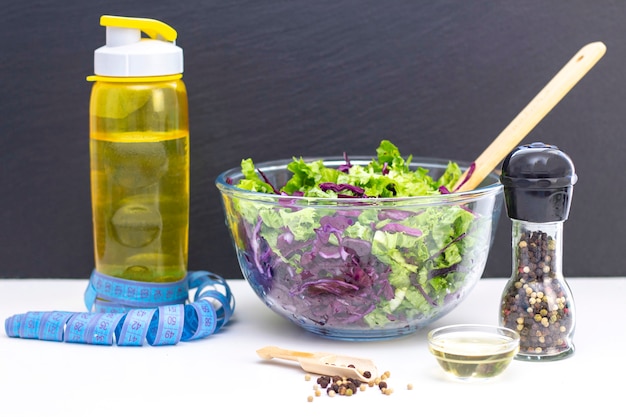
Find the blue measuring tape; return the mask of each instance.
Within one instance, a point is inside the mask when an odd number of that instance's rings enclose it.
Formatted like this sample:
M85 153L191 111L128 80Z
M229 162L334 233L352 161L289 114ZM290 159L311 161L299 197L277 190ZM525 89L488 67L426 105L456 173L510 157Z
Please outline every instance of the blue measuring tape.
M226 280L220 276L206 271L191 271L183 280L172 283L146 283L125 280L101 274L94 270L84 295L87 312L77 313L63 311L29 312L12 316L5 320L5 332L10 337L87 344L129 346L141 346L147 344L154 346L174 345L181 341L189 341L204 338L220 330L229 320L234 312L235 300ZM195 290L194 301L188 302L189 290Z

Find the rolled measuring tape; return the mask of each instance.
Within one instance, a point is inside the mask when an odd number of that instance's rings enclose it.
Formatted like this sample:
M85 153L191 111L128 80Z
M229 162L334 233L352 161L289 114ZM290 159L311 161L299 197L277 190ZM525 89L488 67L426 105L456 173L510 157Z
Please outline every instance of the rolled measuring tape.
M135 346L149 345L153 346L174 345L178 343L204 338L215 333L228 323L234 311L235 299L225 279L218 275L205 271L190 271L183 280L173 283L146 283L125 280L101 274L94 270L84 295L87 312L79 313L62 311L32 312L11 316L5 320L5 332L10 337L51 341L102 345ZM195 290L193 301L189 300L189 290Z

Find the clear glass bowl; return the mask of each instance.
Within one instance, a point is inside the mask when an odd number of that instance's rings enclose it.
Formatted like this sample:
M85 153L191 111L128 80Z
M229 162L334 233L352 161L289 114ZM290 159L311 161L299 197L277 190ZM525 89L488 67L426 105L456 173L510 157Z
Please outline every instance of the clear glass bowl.
M462 301L482 276L502 207L502 188L497 173L492 173L477 190L424 197L396 198L314 198L287 196L246 191L235 186L242 177L241 168L234 168L219 175L215 183L221 194L224 213L243 276L261 300L274 312L312 333L339 340L372 340L389 339L410 334L445 315ZM286 167L290 159L254 164L278 188L292 176ZM410 168L427 168L431 177L437 179L447 166L448 160L414 158ZM346 162L341 158L303 158L307 160L323 160L326 166L337 167ZM374 157L351 157L350 163L367 165ZM469 165L459 163L464 171Z
M465 380L475 379L480 380L490 379L503 373L512 361L519 350L520 342L520 337L517 332L506 327L474 324L458 324L438 328L430 331L427 336L429 349L443 370L450 376L456 379Z

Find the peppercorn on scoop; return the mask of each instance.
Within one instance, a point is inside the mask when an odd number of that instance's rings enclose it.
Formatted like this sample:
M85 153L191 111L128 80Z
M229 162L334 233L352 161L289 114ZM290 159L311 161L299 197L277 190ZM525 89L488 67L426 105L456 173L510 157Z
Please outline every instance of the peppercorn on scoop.
M275 358L289 360L298 362L302 369L309 372L321 375L340 376L348 378L354 378L367 383L375 380L378 376L378 372L374 362L368 359L330 353L318 352L306 352L283 349L275 346L267 346L256 351L260 358L269 360Z

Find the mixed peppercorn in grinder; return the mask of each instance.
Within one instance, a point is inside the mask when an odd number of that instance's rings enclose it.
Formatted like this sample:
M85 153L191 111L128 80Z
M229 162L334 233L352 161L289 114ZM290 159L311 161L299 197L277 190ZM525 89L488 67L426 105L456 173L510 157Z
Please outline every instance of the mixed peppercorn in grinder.
M562 273L563 223L568 217L574 185L577 179L571 159L556 147L539 142L517 147L503 161L501 179L503 185L507 212L512 222L512 275L502 294L500 309L500 324L520 333L520 350L515 359L548 361L565 358L574 353L573 336L575 328L575 309L572 294Z

